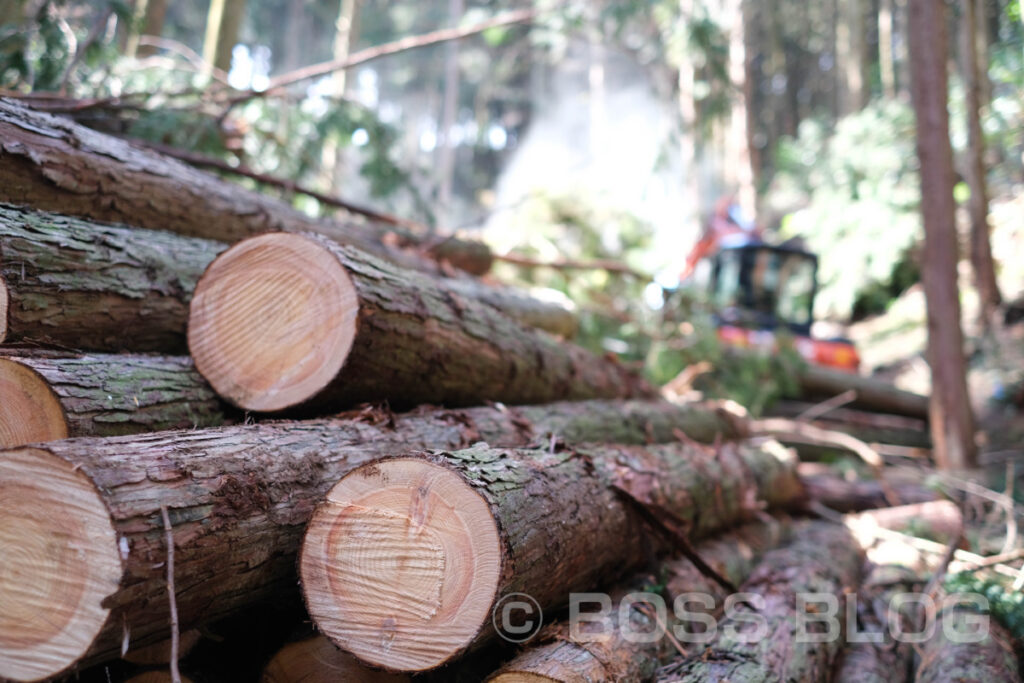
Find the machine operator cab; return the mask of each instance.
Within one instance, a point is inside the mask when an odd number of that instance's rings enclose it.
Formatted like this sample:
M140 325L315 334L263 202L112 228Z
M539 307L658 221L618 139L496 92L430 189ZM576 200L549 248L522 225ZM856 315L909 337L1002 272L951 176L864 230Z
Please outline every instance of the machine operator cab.
M776 331L787 330L793 337L795 348L808 362L856 373L860 360L853 344L844 339L816 340L811 338L814 299L817 292L817 256L796 245L771 245L749 240L730 243L724 239L711 257L710 284L710 297L719 338L730 345L753 348L773 349L777 346Z

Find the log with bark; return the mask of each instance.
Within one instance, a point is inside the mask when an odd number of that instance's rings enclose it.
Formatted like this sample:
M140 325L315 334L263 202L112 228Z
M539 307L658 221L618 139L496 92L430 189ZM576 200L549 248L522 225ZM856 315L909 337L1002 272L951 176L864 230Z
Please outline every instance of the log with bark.
M350 219L343 222L311 218L279 200L238 186L161 154L46 113L34 111L13 100L0 97L0 200L94 219L125 222L145 228L169 230L180 234L230 242L267 231L316 232L407 266L437 272L436 261L383 244L388 240L426 252L435 247L446 261L477 275L489 270L492 257L486 246L453 238L432 246L426 238L394 225L383 227Z
M676 617L706 615L715 617L721 612L728 590L705 575L688 558L665 562L652 577L645 575L613 591L609 598L609 608L599 622L595 614L575 626L562 620L547 627L529 647L503 666L489 679L490 683L514 683L521 681L612 683L649 680L666 657L675 651L672 638L683 639L682 647L691 647L691 635L698 640L702 636L691 632L691 624ZM788 536L789 522L787 518L768 519L745 525L716 539L699 544L696 550L701 559L734 585L741 584L764 553L782 543ZM656 611L642 611L622 599L651 590L650 585L664 584L665 611L660 617ZM687 600L677 612L675 601L685 594L700 594L709 602L697 603ZM623 618L623 609L628 610L628 624ZM691 615L681 615L684 608ZM658 634L649 639L646 634Z
M922 644L921 660L915 679L915 683L953 683L961 681L1020 681L1020 674L1011 636L993 616L979 611L978 598L982 596L940 592L935 604L938 608L933 636Z
M890 624L896 623L907 632L916 631L910 625L897 621L903 617L891 611L899 604L893 601L897 596L918 591L921 583L918 573L912 568L899 564L869 564L864 573L865 578L857 593L856 614L857 637L855 641L848 633L847 643L838 660L834 677L835 683L904 683L909 680L913 658L913 650L910 643L897 641Z
M407 683L412 680L408 675L389 673L370 669L349 654L339 649L324 636L319 635L291 643L278 650L264 669L261 678L261 683L331 683L349 681L361 683Z
M652 395L653 389L621 365L519 324L490 305L463 296L438 281L314 235L273 233L248 239L230 248L214 261L201 278L191 303L188 337L197 368L223 398L245 410L275 412L303 405L323 408L363 401L388 400L405 406L425 403L468 405L490 400L511 403Z
M857 395L853 405L871 410L922 419L928 419L929 401L928 397L899 389L887 382L819 366L808 365L798 374L798 381L805 394L831 397L853 389Z
M495 449L482 444L465 450L377 460L357 468L333 487L310 521L300 557L299 570L307 607L320 632L368 664L396 671L422 671L436 668L494 635L490 613L502 596L525 593L544 610L564 604L570 593L604 585L645 562L657 548L643 533L643 519L630 502L638 502L682 527L688 538L699 538L747 518L763 506L791 506L804 496L791 454L775 442L724 444L719 449L688 443L644 447L589 445L561 451Z
M201 273L225 246L220 243L168 233L104 224L0 204L0 314L0 342L29 342L66 348L102 351L151 351L175 353L185 350L185 328L188 316L188 303Z
M716 637L709 643L709 649L672 662L660 671L658 681L680 683L714 680L738 683L749 681L827 681L842 644L843 600L845 591L857 584L863 559L860 549L844 527L826 522L812 522L794 529L792 544L768 553L739 591L744 594L754 594L719 621ZM840 632L831 638L819 614L821 594L835 596L840 611L832 615L840 626ZM818 594L816 601L801 606L798 595Z
M706 409L655 402L594 401L531 407L424 411L404 416L373 408L335 419L294 423L266 423L125 437L72 439L0 451L0 555L6 564L0 575L0 678L31 680L54 676L71 667L119 657L124 641L132 648L167 639L169 624L165 563L167 554L161 508L167 508L173 529L178 616L182 630L221 618L259 600L296 591L295 558L308 519L323 494L351 469L374 458L415 448L462 448L480 441L512 446L549 443L554 439L644 442L673 439L680 428L710 438L721 418Z
M111 436L169 429L219 426L229 421L225 413L225 406L195 369L190 358L140 355L77 355L19 351L12 355L0 351L0 449L75 436Z
M810 498L833 510L844 513L887 507L891 503L887 500L885 489L878 480L864 479L846 479L833 468L821 463L800 463L798 470ZM937 500L940 496L931 489L925 487L918 481L907 481L889 472L886 472L886 481L891 491L902 504L920 503Z

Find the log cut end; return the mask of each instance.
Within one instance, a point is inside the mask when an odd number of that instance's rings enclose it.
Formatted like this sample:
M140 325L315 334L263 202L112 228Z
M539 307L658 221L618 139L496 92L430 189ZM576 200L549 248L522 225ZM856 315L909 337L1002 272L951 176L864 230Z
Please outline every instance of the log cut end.
M277 652L263 670L261 683L334 683L340 681L357 681L361 683L410 683L410 676L390 673L369 669L351 655L340 650L324 636L317 636L312 638L289 644Z
M300 559L300 574L309 611L321 632L338 645L369 664L395 671L422 671L440 666L463 650L490 619L502 567L502 543L487 501L453 470L423 459L397 458L366 464L347 475L332 489L309 523Z
M10 448L27 444L67 438L68 426L65 414L58 397L43 377L34 370L13 360L0 358L0 395L3 399L0 403L0 448Z
M349 354L355 333L359 299L351 279L341 262L316 240L302 235L272 233L241 241L216 258L199 281L190 308L188 342L198 370L221 396L245 410L272 412L295 406L314 396L336 376Z
M69 463L39 448L18 448L0 453L0 644L0 678L21 681L49 678L73 665L88 649L108 617L109 609L103 606L104 599L118 588L122 567L117 538L107 509L93 483Z
M0 343L4 342L7 335L9 310L10 304L10 293L3 277L0 275Z

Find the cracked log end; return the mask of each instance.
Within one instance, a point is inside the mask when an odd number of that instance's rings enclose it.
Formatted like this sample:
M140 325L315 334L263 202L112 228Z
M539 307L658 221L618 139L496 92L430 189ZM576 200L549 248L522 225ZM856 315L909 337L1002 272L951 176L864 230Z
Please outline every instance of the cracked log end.
M106 506L91 481L69 463L39 448L21 448L5 451L0 458L0 638L0 679L25 681L49 678L72 666L88 649L108 618L109 610L102 606L103 600L118 588L122 571L117 540Z
M314 515L307 530L300 559L300 574L308 609L320 631L340 647L369 664L396 671L422 671L440 666L464 649L490 619L502 565L502 543L488 503L455 471L422 459L400 458L365 464L340 480Z
M34 370L13 360L0 358L0 395L3 399L0 403L0 448L9 448L27 444L44 442L68 437L68 423L59 399L44 378Z
M272 233L241 241L216 258L199 281L190 308L188 343L197 368L223 398L246 410L272 412L298 405L316 395L338 374L352 347L359 305L356 290L343 264L327 249L313 240L297 234Z

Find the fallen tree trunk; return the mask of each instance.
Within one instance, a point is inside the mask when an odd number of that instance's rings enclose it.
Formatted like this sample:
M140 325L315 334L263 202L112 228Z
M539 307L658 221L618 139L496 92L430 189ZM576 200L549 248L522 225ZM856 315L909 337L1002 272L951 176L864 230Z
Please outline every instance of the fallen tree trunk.
M798 377L799 384L806 394L814 394L829 397L851 390L855 391L857 395L853 405L867 409L928 420L928 397L899 389L887 382L819 366L809 365L801 370Z
M824 429L844 432L866 443L881 443L912 448L930 448L931 442L926 420L896 415L892 415L845 408L836 408L810 420L810 424ZM776 401L768 412L770 416L776 416L801 419L804 413L815 408L815 404L795 401Z
M219 426L227 421L222 402L195 369L190 358L134 355L62 355L38 353L34 355L0 355L0 449L75 436L110 436L171 429Z
M407 266L437 272L436 261L383 244L388 240L429 253L428 240L397 225L383 227L353 220L341 222L311 218L279 200L238 186L164 155L49 114L29 109L10 99L0 98L0 200L89 218L119 222L227 242L270 231L315 232ZM476 274L488 271L492 260L487 247L453 238L444 241L443 258Z
M867 567L864 580L856 595L856 616L857 638L847 635L847 645L840 655L834 677L835 683L904 683L910 679L913 660L913 650L910 643L898 641L894 636L891 624L896 623L903 631L916 631L901 621L906 605L898 617L893 610L898 606L897 597L918 590L922 582L914 568L897 564L880 564Z
M1012 640L1008 632L989 614L979 613L978 595L940 593L935 627L932 637L922 644L921 660L915 679L915 683L952 683L960 681L1020 681L1020 674Z
M810 499L816 500L827 507L839 512L846 513L887 507L891 504L886 497L886 491L879 481L859 479L851 481L842 477L829 466L818 463L802 463L797 467ZM936 492L923 486L919 482L903 481L887 472L887 483L891 491L902 504L920 503L937 500L939 496Z
M813 522L793 529L793 543L768 553L740 589L741 593L755 595L737 606L718 625L717 635L706 650L672 662L659 672L658 681L678 683L728 680L734 682L778 680L812 682L829 680L833 664L842 646L842 603L845 590L857 584L863 558L860 549L844 527L826 522ZM828 616L835 618L840 631L834 635L822 631L826 624L814 615L822 594L835 596L840 612ZM818 594L805 609L798 601L801 594Z
M153 351L174 353L184 351L188 303L200 275L224 246L219 243L162 232L102 224L0 204L0 313L6 306L6 315L0 317L0 343L24 341L67 348L100 351Z
M548 443L555 438L643 442L673 439L675 431L695 425L711 438L719 418L701 407L682 407L662 402L594 401L503 409L432 410L403 416L372 408L337 419L292 423L266 423L125 437L72 439L3 451L0 460L3 503L0 507L0 553L6 564L0 580L5 609L0 610L0 679L29 680L51 677L79 663L92 663L118 657L125 639L132 648L167 638L169 620L165 570L166 552L161 507L169 509L174 541L178 616L182 630L224 617L247 605L295 589L295 556L314 506L345 473L370 459L414 448L463 448L480 441L512 446Z
M390 400L407 406L423 403L463 405L494 401L509 403L536 403L566 399L606 398L653 395L653 389L622 366L519 324L488 305L461 295L433 278L405 270L314 235L274 233L245 240L227 250L210 265L195 290L189 320L189 347L199 371L222 397L245 410L276 412L302 405L325 408L363 401Z
M641 519L623 494L660 511L696 539L745 519L763 505L793 505L804 495L788 452L773 441L757 446L745 443L713 449L691 443L644 447L587 445L563 452L501 450L482 445L467 450L379 460L363 465L341 479L311 518L298 564L307 608L321 633L368 664L396 671L423 671L441 666L472 645L480 645L494 634L490 617L501 596L524 593L543 610L563 604L570 593L604 585L644 562L654 549L643 532Z
M490 683L512 683L528 680L574 683L578 681L611 683L650 680L666 657L675 651L672 640L681 641L681 647L688 648L702 636L689 630L692 624L681 621L680 612L686 609L692 615L718 616L728 595L726 589L702 574L690 560L678 559L664 563L653 577L645 576L613 591L605 609L599 614L585 614L577 625L564 621L550 625L537 639L543 643L529 648L504 665L489 679ZM736 586L742 583L764 553L782 542L788 536L789 522L785 519L750 523L715 540L705 542L696 547L698 556ZM633 597L647 592L653 583L665 585L663 596L666 607L662 612L656 605L644 611L632 604ZM700 604L689 601L676 608L675 600L685 594L699 594L709 602ZM625 621L623 611L629 611Z

